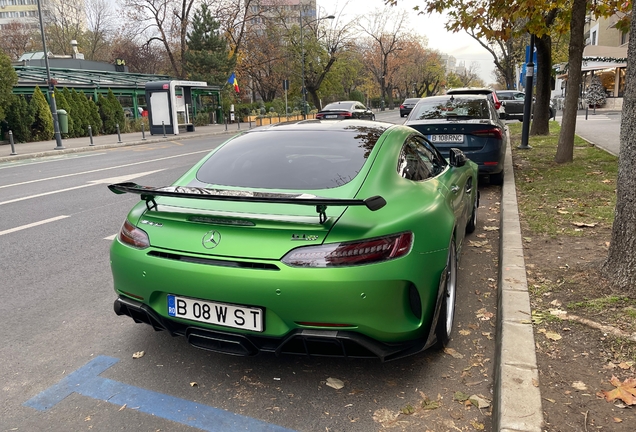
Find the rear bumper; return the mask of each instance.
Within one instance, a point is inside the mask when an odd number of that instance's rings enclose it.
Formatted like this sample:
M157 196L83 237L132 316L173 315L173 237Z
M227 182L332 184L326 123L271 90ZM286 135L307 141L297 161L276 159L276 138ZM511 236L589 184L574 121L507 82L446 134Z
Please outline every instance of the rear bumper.
M114 301L114 310L116 314L131 317L135 322L149 324L157 331L166 331L174 336L185 336L190 344L198 348L210 351L239 356L253 356L263 352L268 352L276 355L289 354L312 356L345 357L352 358L377 358L383 362L419 353L433 344L421 339L391 344L381 342L355 332L300 329L293 330L283 337L277 338L226 332L181 323L165 319L148 306L140 302L120 296Z

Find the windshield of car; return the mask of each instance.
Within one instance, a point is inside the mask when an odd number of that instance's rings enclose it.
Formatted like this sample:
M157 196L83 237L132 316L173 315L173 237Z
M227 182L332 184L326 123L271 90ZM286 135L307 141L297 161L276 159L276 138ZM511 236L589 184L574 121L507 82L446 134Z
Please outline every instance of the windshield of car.
M251 132L237 137L225 145L210 157L200 168L197 173L197 179L206 184L252 188L308 190L332 188L344 185L349 182L359 173L367 158L384 129L358 126L351 126L344 130L333 131L297 130L276 131L272 130Z
M457 117L475 119L489 119L490 115L486 99L476 99L452 97L447 99L424 99L414 108L415 114L410 117L415 120L436 119L440 119Z
M354 103L332 103L327 105L322 109L323 111L328 110L352 110L354 105Z

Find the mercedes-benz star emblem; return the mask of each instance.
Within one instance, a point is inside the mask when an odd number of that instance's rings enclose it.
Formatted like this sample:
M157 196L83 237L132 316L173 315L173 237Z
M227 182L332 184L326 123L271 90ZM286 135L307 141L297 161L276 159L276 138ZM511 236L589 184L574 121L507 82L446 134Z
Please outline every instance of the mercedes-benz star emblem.
M220 243L221 239L221 235L219 231L213 230L211 230L204 235L202 241L203 246L208 249L212 249L216 247Z

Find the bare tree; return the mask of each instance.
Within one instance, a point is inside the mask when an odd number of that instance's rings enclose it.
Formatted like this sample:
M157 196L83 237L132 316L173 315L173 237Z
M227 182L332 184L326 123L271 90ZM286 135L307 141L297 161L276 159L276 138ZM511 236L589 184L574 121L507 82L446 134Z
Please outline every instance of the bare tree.
M13 21L3 26L0 30L0 48L13 60L17 60L23 54L37 49L41 49L41 40L39 36L39 31L30 24L16 21Z
M85 0L86 4L86 31L84 35L82 47L83 52L86 58L90 60L99 60L103 61L107 59L111 41L116 31L117 14L109 0Z
M389 105L393 109L393 101L392 90L395 86L393 82L393 75L398 63L394 62L395 58L403 49L401 45L406 37L407 12L405 10L395 15L395 9L386 8L382 10L378 10L368 15L361 17L358 25L360 30L370 38L371 43L366 45L365 50L369 60L368 67L369 72L374 76L380 87L382 103L385 103L387 93L389 97Z
M84 2L81 0L56 0L48 3L48 12L43 18L46 23L47 45L48 50L55 54L70 55L72 52L71 40L80 40L83 33L83 26L85 14Z
M123 0L124 7L127 11L127 15L132 24L139 29L138 33L144 36L146 45L150 45L154 41L158 41L164 48L171 65L173 74L177 77L182 78L186 76L182 62L183 54L187 48L186 41L188 26L190 22L190 15L196 0Z

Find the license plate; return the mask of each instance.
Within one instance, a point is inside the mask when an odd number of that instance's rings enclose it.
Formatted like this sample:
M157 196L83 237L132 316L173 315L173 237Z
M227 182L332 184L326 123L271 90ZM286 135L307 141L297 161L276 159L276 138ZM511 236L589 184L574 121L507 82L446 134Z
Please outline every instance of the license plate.
M183 297L179 297L174 295L167 295L168 307L168 314L173 317L182 318L194 321L247 330L259 332L263 332L263 321L264 313L262 309L258 308L221 303Z
M326 115L325 118L329 119L333 119L338 118L338 115Z
M464 140L464 135L460 134L446 134L444 135L431 135L429 136L429 140L434 143L436 142L445 143L462 143Z

